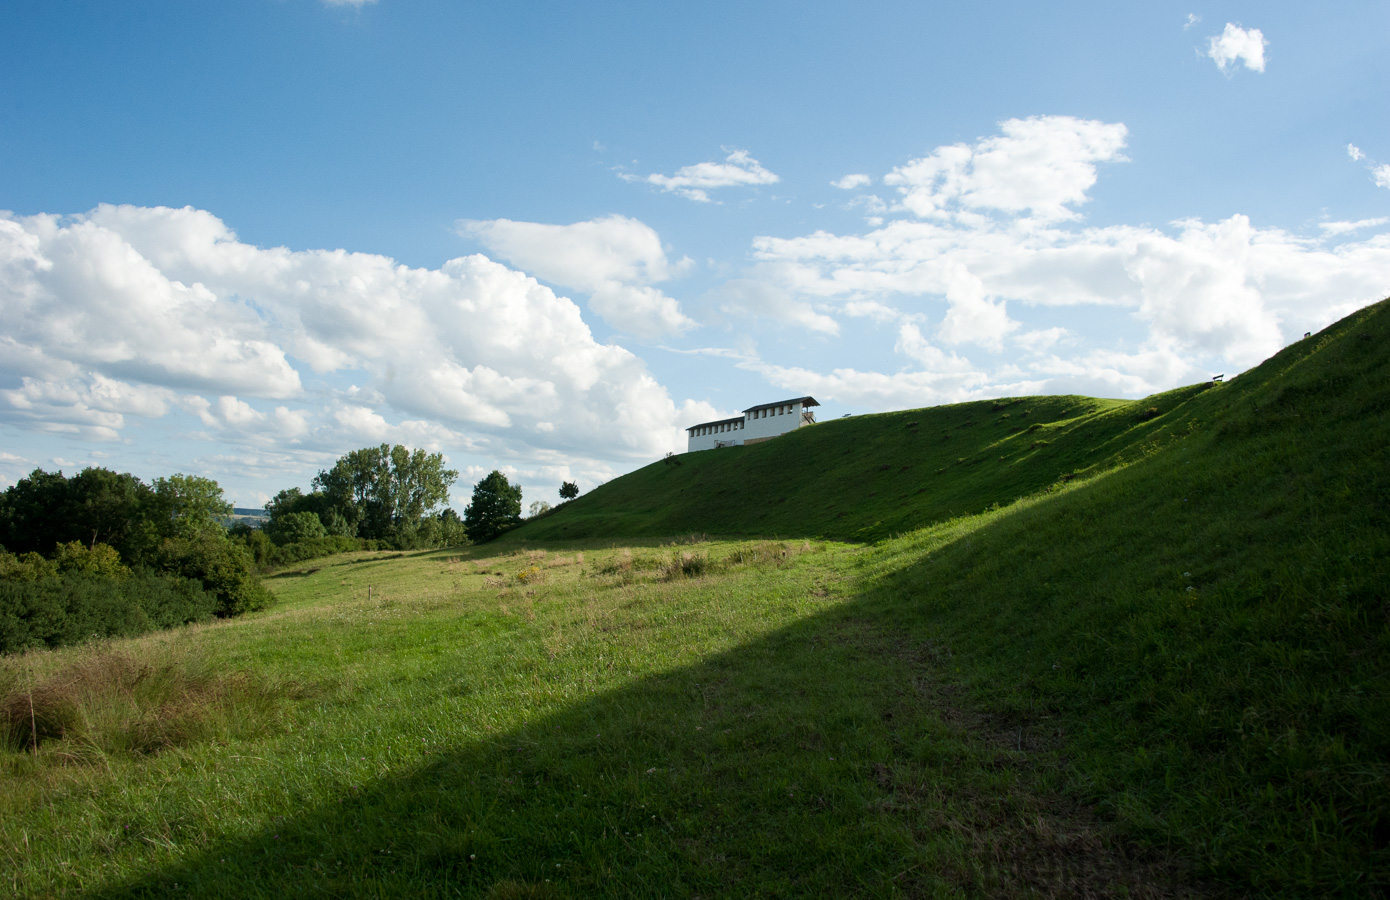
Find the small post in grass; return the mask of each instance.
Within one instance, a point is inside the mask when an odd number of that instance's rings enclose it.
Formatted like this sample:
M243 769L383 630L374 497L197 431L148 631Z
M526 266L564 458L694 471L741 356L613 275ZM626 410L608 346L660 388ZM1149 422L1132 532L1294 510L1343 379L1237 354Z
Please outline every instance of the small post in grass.
M32 690L34 678L32 669L28 669L28 700L31 719L31 746L33 755L37 757L37 736L36 721L33 703Z

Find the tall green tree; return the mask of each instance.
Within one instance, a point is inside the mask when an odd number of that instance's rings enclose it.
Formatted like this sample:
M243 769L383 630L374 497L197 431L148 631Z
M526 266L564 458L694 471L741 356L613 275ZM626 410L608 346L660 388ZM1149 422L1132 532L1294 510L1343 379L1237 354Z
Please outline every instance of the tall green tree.
M192 475L176 474L168 478L155 478L153 484L154 496L168 537L192 537L203 533L225 534L227 520L232 514L232 504L224 499L223 490L215 480Z
M320 471L313 484L324 496L328 507L342 517L350 529L347 533L375 539L406 539L420 528L425 518L448 499L449 490L457 478L457 471L445 468L442 454L384 444L353 451L340 458L331 470ZM325 521L325 525L333 530L333 523Z
M128 564L142 561L157 548L161 533L154 491L134 475L91 466L69 479L60 472L50 473L38 468L0 495L0 545L13 552L52 553L58 544L78 541L89 547L102 543L115 547Z
M495 470L475 485L470 504L465 508L463 522L469 538L475 543L481 543L492 539L520 522L522 493L521 485L513 486L500 471Z

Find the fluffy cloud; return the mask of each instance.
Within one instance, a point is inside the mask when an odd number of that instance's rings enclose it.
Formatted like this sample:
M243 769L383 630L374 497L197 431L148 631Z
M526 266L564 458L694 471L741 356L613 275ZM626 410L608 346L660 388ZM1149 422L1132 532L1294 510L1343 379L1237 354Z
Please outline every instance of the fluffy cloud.
M1358 147L1350 143L1347 146L1347 153L1350 159L1354 161L1359 161L1363 159L1365 155Z
M1390 164L1382 164L1372 168L1372 177L1375 184L1380 187L1390 189Z
M869 175L860 173L848 174L837 180L831 182L831 186L844 190L850 190L869 185L872 183L872 179Z
M1247 69L1263 73L1265 69L1265 58L1264 54L1267 43L1259 29L1244 29L1232 23L1227 23L1221 35L1210 37L1206 56L1210 57L1223 72L1230 72L1237 63L1243 63Z
M118 440L127 414L156 419L167 412L172 393L165 389L134 385L93 373L62 381L52 381L23 376L19 388L0 391L0 401L8 407L4 418L40 431L73 435L91 440L110 441Z
M494 255L546 281L590 294L589 306L615 328L645 338L681 333L695 324L681 312L678 302L650 285L683 275L693 265L688 258L673 264L668 259L655 230L635 219L616 215L564 226L507 220L462 220L457 224L460 233L478 241Z
M622 176L625 180L645 182L699 202L710 202L708 191L728 187L773 184L779 181L779 176L765 168L745 150L731 150L723 162L705 162L682 167L673 175L651 174L643 177L626 174Z
M156 418L177 407L220 433L243 431L335 450L404 436L507 453L568 452L590 459L649 458L671 448L681 412L639 359L622 347L595 342L577 307L525 275L479 255L454 259L437 269L413 269L374 254L258 248L241 242L215 215L195 209L102 206L82 216L0 217L0 313L8 325L0 349L0 373L19 386L0 392L0 417L24 427L115 439L131 415ZM658 251L598 264L600 275L635 271L656 278L670 271ZM344 393L322 379L332 376L363 383ZM311 372L317 377L311 389L300 378ZM264 400L293 400L270 407Z
M744 361L783 388L806 390L881 408L909 397L937 402L1031 390L1138 396L1223 369L1237 371L1258 362L1307 330L1317 329L1390 291L1390 234L1350 235L1385 227L1387 218L1324 223L1317 238L1256 226L1243 214L1212 223L1185 219L1165 228L1125 226L1084 227L1069 209L1086 201L1099 162L1119 159L1126 132L1123 125L1052 117L1001 123L1001 134L970 145L944 146L888 175L904 196L898 218L859 234L816 232L798 237L760 236L753 241L754 268L724 293L727 311L765 316L833 335L838 316L864 317L897 327L894 351L920 369L890 374L834 369L829 375ZM1048 309L1083 306L1099 330L1116 336L1091 340L1049 321ZM995 356L987 365L964 353L972 346Z
M847 313L852 304L915 308L945 300L947 310L938 335L944 342L996 348L1017 326L1007 315L1005 303L1022 303L1032 307L1089 306L1127 309L1158 338L1188 352L1218 357L1237 367L1257 362L1310 323L1328 324L1331 313L1378 299L1387 289L1384 271L1390 271L1390 240L1379 234L1364 241L1333 244L1297 237L1278 229L1256 229L1245 215L1210 224L1195 220L1177 223L1175 232L1124 226L1096 229L1043 228L1017 232L1005 226L975 229L898 221L862 235L815 234L799 239L758 238L754 254L767 263L759 272L776 278L765 290L812 297L829 310L841 298Z
M1329 235L1338 235L1350 233L1364 229L1382 226L1390 222L1390 217L1378 217L1353 221L1339 221L1319 223L1318 227Z
M972 146L960 144L937 148L931 155L911 161L886 175L883 183L899 188L902 207L920 217L941 218L953 214L964 221L976 221L975 214L993 210L1016 215L1026 211L1039 220L1052 221L1076 218L1069 206L1085 202L1087 192L1097 180L1097 163L1122 160L1127 131L1125 125L1063 116L1046 116L1000 122L1001 134L981 140Z
M235 297L219 298L197 279L170 278L116 233L87 216L65 223L55 216L42 215L19 219L0 213L0 305L7 322L0 362L27 357L28 374L91 371L107 376L178 388L224 386L259 396L289 398L301 392L300 378L255 311Z

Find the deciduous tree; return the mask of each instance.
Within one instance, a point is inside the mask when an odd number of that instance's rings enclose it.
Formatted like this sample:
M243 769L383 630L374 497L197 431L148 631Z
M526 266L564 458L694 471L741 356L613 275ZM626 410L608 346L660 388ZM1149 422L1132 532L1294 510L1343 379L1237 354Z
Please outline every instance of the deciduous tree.
M464 510L464 524L470 539L476 544L490 540L520 522L522 490L519 485L513 486L500 471L495 470L474 486L471 503Z
M224 534L226 527L225 523L232 513L232 505L224 499L222 488L215 480L192 475L176 474L168 478L155 478L153 484L155 500L165 526L164 535L172 537L190 537L205 533Z

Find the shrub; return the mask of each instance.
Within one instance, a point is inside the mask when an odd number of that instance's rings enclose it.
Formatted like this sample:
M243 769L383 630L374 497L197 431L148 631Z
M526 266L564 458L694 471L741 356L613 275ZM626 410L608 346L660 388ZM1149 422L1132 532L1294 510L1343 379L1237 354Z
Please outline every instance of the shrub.
M265 526L265 534L276 544L281 545L326 537L328 533L317 513L310 511L299 511L273 516Z
M273 598L257 578L253 561L247 552L237 543L211 535L200 535L192 538L172 538L164 541L158 555L159 568L164 571L201 582L205 589L217 596L216 614L223 618L267 607Z
M0 580L0 652L13 652L29 648L65 646L94 638L124 637L211 618L217 608L217 597L207 592L196 581L147 572L124 578L106 578L80 572L65 576L51 576L30 580Z
M40 578L58 575L57 564L32 551L17 555L0 551L0 579L9 580L34 580Z
M1156 407L1149 407L1138 415L1139 421L1148 421L1160 415L1160 410Z
M130 575L130 569L123 565L117 551L108 545L100 543L95 543L89 547L76 541L57 545L53 559L59 571L64 574L82 572L100 577L123 578Z
M240 544L251 557L255 566L263 570L269 566L272 553L276 550L275 546L268 536L261 530L242 525L236 525L231 531L233 542Z

